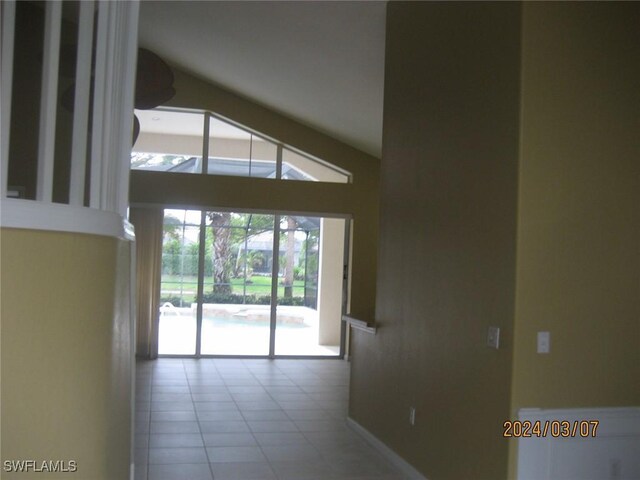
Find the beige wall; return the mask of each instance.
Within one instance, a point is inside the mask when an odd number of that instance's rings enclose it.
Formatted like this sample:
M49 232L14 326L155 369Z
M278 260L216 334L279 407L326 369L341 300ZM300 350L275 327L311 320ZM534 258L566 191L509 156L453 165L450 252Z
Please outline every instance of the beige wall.
M429 479L497 479L506 477L508 451L500 427L509 414L514 298L518 138L519 27L520 9L518 4L392 2L388 4L383 153L381 172L381 228L376 319L379 332L375 336L352 329L350 416L396 451ZM485 346L488 326L500 326L504 346L498 351ZM409 407L417 408L416 426L409 426Z
M110 238L87 235L2 228L1 233L2 330L1 347L2 399L1 460L75 460L79 469L75 474L2 474L2 478L81 478L89 480L108 480L129 478L131 427L131 343L128 296L129 274L129 243Z
M318 308L319 332L318 341L319 345L340 345L341 328L343 287L341 280L343 276L345 228L345 220L324 218L321 221L321 233L319 249Z
M141 131L132 149L135 152L142 152L161 153L179 155L188 155L201 157L203 153L203 143L202 136L174 135L143 132Z
M203 136L162 134L145 132L140 132L132 151L196 156L201 157L203 152ZM249 159L251 153L251 159L258 160L270 160L276 162L276 146L254 137L252 140L223 138L216 137L210 140L209 151L209 156L245 159Z
M288 118L175 69L177 95L167 104L169 106L212 111L292 147L333 164L351 173L353 182L348 184L313 182L281 181L262 179L133 171L131 175L130 199L132 204L210 207L301 213L306 212L319 214L349 216L353 218L353 244L351 300L351 313L360 318L372 320L375 304L379 199L379 160Z
M518 254L512 407L513 416L522 407L559 408L640 405L640 88L640 4L587 3L529 4L523 6L522 121L519 199ZM551 354L536 354L536 332L551 332Z

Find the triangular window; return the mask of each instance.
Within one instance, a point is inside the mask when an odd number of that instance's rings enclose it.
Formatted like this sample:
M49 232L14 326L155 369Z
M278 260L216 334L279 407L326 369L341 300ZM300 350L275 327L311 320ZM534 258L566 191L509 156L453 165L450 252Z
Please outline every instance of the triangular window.
M222 118L210 112L176 109L159 108L150 110L136 110L140 131L132 150L131 169L185 173L267 178L279 180L314 181L337 183L348 183L352 180L349 173L327 162L300 151L245 127Z

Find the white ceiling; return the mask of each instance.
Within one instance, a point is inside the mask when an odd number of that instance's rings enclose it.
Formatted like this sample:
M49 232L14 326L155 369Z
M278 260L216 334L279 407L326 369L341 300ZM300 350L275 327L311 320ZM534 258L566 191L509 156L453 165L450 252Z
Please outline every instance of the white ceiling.
M202 137L204 130L204 114L198 113L155 109L157 110L141 110L135 109L135 115L139 118L141 132L155 134L166 134L192 136ZM225 138L251 140L251 134L244 130L236 127L228 123L212 117L210 118L209 133L217 138Z
M140 15L140 45L153 51L173 65L277 111L377 157L381 151L386 3L382 1L267 1L255 2L233 1L142 1Z

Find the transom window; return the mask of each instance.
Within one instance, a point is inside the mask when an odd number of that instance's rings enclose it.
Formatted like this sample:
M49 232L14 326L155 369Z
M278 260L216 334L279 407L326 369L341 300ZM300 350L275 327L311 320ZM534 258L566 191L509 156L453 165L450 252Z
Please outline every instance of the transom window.
M351 178L349 173L331 164L238 125L209 112L160 108L149 110L135 110L140 123L140 133L132 150L131 169L184 173L237 176L286 180L349 183Z

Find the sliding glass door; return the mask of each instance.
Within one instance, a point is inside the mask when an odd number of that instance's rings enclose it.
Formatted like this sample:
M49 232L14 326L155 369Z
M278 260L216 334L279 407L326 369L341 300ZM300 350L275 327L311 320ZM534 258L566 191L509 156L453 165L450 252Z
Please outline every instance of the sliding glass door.
M167 355L311 356L337 356L341 354L343 298L343 273L345 266L345 232L347 223L345 219L216 211L165 210L159 336L159 353Z
M158 351L162 354L194 355L196 351L198 279L201 215L201 211L185 210L172 210L166 209L164 215L161 283L161 303L159 317L159 326Z
M303 216L280 216L279 250L280 254L278 278L281 286L277 299L275 338L275 354L280 356L295 355L331 356L340 354L343 298L343 275L345 232L345 220Z
M207 211L205 217L206 244L205 251L205 276L202 312L201 354L224 355L246 355L265 356L269 354L270 329L270 312L272 273L271 264L273 256L272 242L274 227L274 215Z

